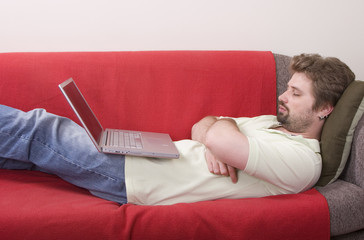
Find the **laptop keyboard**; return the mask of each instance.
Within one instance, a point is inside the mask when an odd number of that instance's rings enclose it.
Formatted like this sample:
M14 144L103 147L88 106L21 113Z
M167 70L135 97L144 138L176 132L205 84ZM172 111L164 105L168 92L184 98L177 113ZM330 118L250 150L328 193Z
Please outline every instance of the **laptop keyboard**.
M109 146L122 147L127 148L142 149L141 133L135 133L119 131L110 131L108 135L107 144Z

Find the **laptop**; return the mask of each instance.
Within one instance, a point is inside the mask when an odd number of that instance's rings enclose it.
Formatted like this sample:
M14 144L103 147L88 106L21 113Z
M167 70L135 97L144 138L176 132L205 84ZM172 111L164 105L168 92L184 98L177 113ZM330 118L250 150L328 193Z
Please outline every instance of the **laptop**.
M179 158L179 153L169 135L170 134L147 132L112 129L104 129L101 125L72 78L71 78L58 85L59 87L80 121L99 152L115 154L161 158Z

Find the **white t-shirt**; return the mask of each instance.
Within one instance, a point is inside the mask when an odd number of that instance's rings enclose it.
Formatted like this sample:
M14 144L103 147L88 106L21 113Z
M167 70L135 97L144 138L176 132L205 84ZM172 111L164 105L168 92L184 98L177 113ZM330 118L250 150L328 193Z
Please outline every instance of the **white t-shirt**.
M249 156L246 168L238 171L238 182L234 185L229 177L209 173L205 158L205 146L197 141L185 140L175 142L176 146L180 153L180 159L157 159L126 156L125 171L125 177L128 203L144 205L164 205L185 202L185 203L226 198L234 199L252 197L260 197L280 194L297 193L309 189L318 181L321 171L321 160L319 142L313 139L306 139L301 136L293 136L273 129L278 123L275 116L262 116L253 118L238 118L234 119L242 133L248 137L249 143Z

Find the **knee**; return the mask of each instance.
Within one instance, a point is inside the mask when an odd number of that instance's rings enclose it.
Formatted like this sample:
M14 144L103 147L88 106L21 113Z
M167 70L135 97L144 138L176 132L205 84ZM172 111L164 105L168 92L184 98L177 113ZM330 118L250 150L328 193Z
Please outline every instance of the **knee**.
M39 137L42 136L42 138L46 136L50 137L61 132L69 126L73 124L71 120L48 112L44 109L34 109L26 113L22 120L17 124L22 124L21 128L27 129L34 137L37 136Z
M35 126L43 125L41 126L43 127L47 127L62 124L63 122L67 122L71 120L65 118L48 112L44 109L34 109L26 113L26 120L33 124Z

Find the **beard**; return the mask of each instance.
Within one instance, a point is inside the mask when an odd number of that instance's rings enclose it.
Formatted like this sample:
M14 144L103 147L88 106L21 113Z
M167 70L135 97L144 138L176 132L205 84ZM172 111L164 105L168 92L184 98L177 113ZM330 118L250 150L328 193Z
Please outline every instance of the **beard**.
M285 107L286 111L287 112L282 112L278 111L277 115L277 119L279 123L280 122L282 127L283 127L287 130L294 133L301 133L306 132L304 131L308 129L308 127L312 125L313 121L312 117L313 115L313 110L311 109L306 111L306 112L298 114L294 114L290 112L290 110L284 103L280 101L279 106Z

